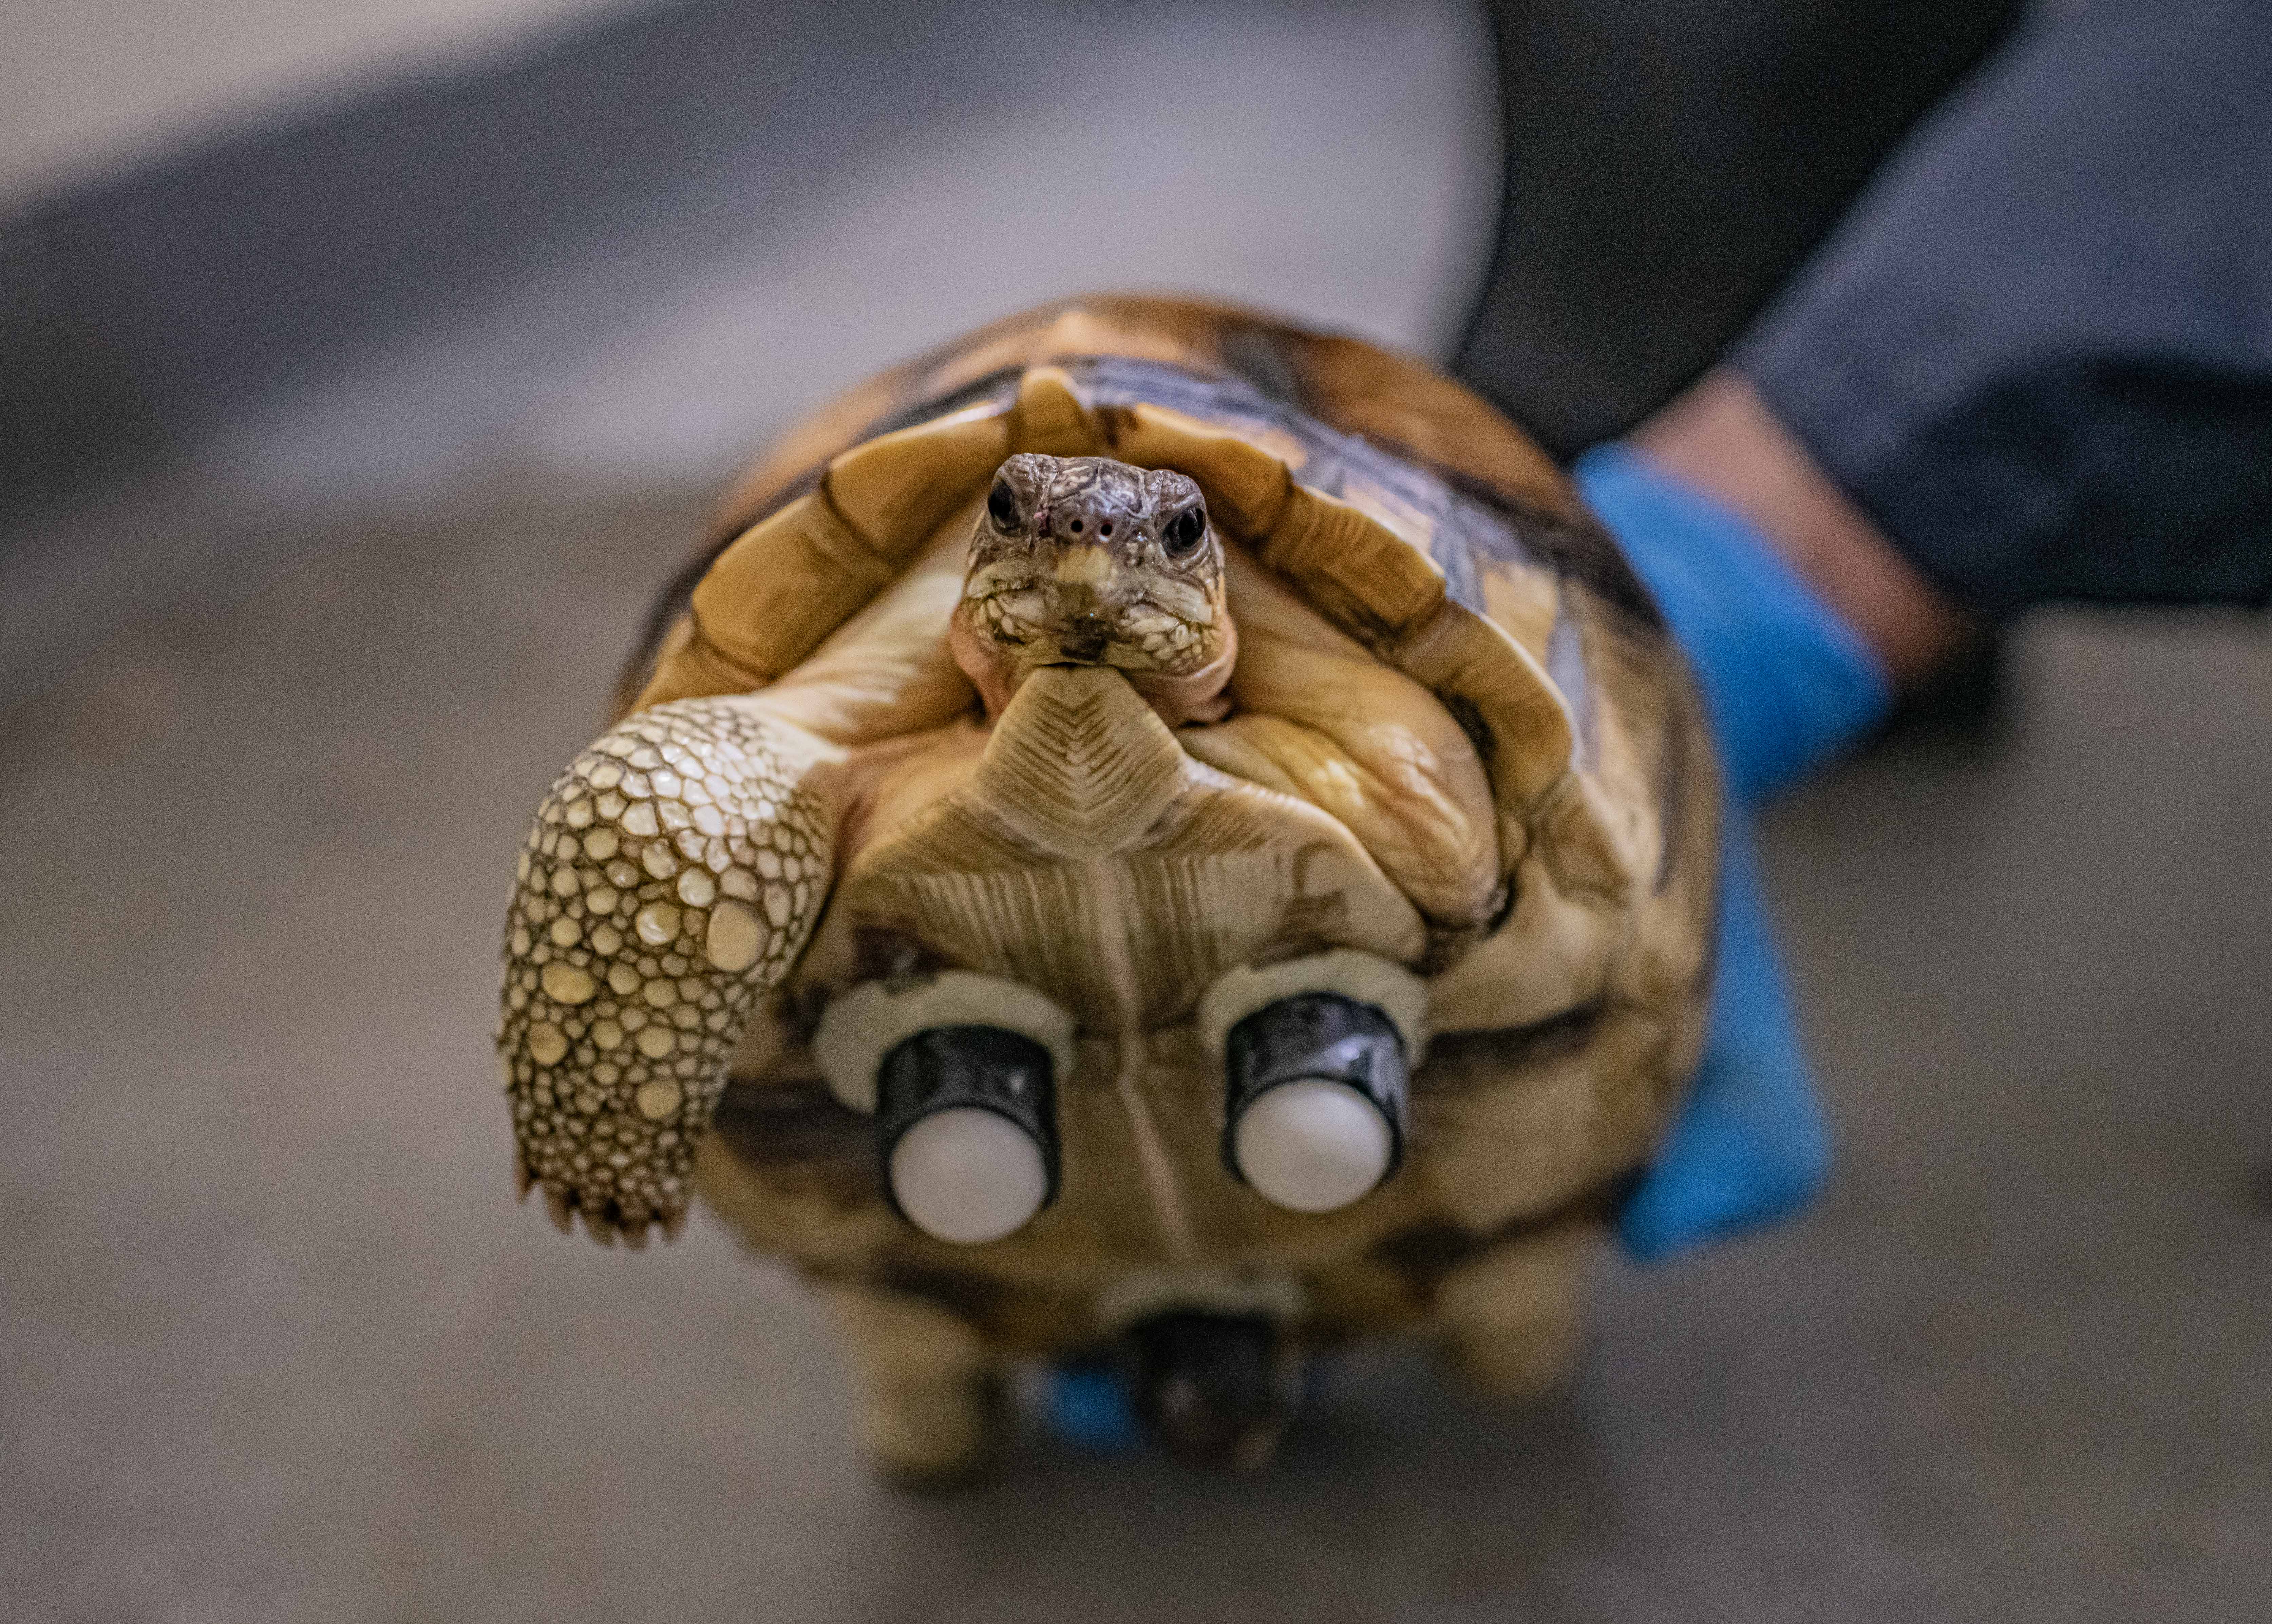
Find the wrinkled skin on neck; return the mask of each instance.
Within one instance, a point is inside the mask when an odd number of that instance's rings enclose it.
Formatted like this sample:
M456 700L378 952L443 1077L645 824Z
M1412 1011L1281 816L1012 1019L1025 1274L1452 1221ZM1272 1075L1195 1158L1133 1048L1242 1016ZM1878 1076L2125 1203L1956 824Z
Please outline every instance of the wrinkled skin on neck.
M1229 709L1225 689L1236 655L1236 633L1227 608L1223 551L1196 482L1177 472L1139 468L1110 459L1020 453L1007 459L998 472L972 537L962 596L953 618L949 642L958 663L981 693L990 716L998 715L1030 672L1045 666L1106 666L1119 670L1170 726L1220 720Z

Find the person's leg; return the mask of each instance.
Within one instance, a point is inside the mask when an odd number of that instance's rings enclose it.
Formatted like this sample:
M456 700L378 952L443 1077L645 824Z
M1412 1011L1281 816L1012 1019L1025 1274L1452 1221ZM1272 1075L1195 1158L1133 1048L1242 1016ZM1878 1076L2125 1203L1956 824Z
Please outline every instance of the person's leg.
M1487 281L1454 361L1456 373L1563 456L1625 431L1715 361L1835 221L1901 137L2015 25L2025 8L2015 0L1735 0L1711 5L1669 5L1662 0L1487 0L1497 46L1504 157L1503 197Z

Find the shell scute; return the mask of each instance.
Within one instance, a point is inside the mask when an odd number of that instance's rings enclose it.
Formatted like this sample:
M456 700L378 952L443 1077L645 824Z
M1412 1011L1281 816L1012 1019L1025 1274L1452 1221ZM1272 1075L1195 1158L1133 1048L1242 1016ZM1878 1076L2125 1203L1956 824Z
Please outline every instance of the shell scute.
M721 554L693 592L691 606L699 643L760 682L768 682L792 667L897 573L900 561L878 552L819 491L790 503L744 533Z
M978 493L1011 450L1011 413L989 403L875 436L841 453L829 462L822 485L829 502L878 555L904 564L938 526Z
M1455 604L1445 603L1429 622L1406 637L1398 649L1398 665L1439 695L1464 699L1489 733L1478 747L1504 815L1521 817L1564 776L1572 762L1574 737L1570 711L1558 689L1527 650L1500 626Z
M1011 437L1016 451L1069 458L1097 455L1102 436L1070 376L1061 368L1045 365L1033 368L1025 374L1018 393Z
M1271 528L1259 539L1259 552L1266 565L1301 587L1308 600L1345 629L1379 652L1394 650L1411 630L1424 623L1446 600L1446 577L1430 555L1386 526L1379 518L1346 501L1297 484Z
M1199 482L1215 517L1237 536L1246 539L1267 532L1275 524L1291 490L1291 466L1299 466L1299 446L1267 449L1248 437L1169 407L1141 402L1128 406L1107 406L1097 412L1104 436L1106 454L1142 466L1177 467Z

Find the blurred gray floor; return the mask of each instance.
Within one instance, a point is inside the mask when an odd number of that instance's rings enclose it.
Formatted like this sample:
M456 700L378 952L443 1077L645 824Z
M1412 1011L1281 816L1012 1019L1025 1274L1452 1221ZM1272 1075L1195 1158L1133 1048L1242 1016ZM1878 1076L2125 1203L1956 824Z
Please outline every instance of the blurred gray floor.
M993 273L979 255L949 274L878 251L906 212L938 194L917 242L1026 183L1027 125L960 131L848 190L842 209L662 278L640 317L574 338L600 265L235 431L204 468L68 517L0 567L0 836L9 853L0 969L0 1616L80 1620L2220 1620L2260 1615L2272 1573L2272 638L2253 622L2044 619L2020 638L2012 728L1994 747L1884 752L1814 787L1768 820L1767 860L1843 1153L1829 1198L1779 1233L1644 1273L1603 1260L1590 1355L1569 1392L1521 1414L1477 1407L1390 1349L1345 1362L1275 1468L1238 1481L1080 1455L1029 1432L996 1486L935 1501L873 1487L849 1451L835 1351L801 1290L699 1219L679 1245L636 1257L563 1240L508 1196L508 1131L486 1042L510 856L544 783L586 737L644 599L698 525L715 463L820 390L1002 307L1086 281L1191 279L1424 343L1459 281L1457 37L1424 16L1372 34L1177 49L1225 84L1267 45L1274 112L1249 125L1252 175L1293 173L1326 135L1366 150L1338 195L1241 211L1251 174L1179 160L1159 183L1211 224L1130 279L1101 249ZM1046 131L1089 175L1162 150L1109 123Z

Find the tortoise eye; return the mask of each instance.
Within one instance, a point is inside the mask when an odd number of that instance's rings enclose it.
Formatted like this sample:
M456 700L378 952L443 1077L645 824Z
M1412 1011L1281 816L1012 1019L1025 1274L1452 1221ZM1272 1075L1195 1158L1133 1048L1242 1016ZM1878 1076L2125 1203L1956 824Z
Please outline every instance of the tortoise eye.
M1178 556L1189 554L1198 546L1206 531L1206 516L1203 507L1194 507L1184 510L1169 522L1162 533L1163 546L1169 554Z
M1016 529L1021 520L1016 494L1006 480L998 480L993 486L987 501L988 514L997 527L1005 530Z

